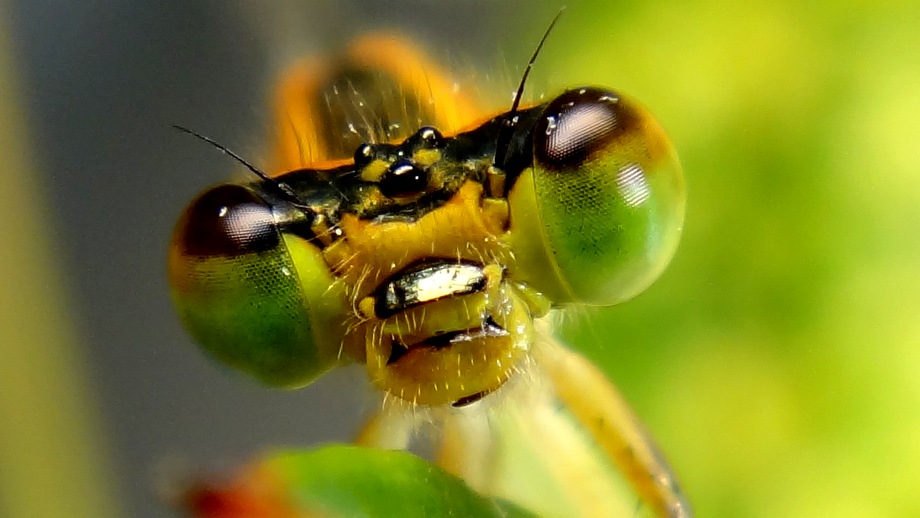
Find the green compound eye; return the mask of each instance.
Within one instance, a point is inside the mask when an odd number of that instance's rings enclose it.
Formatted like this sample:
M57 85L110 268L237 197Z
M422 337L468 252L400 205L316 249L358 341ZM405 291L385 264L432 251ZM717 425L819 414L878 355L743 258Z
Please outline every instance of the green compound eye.
M682 172L673 148L663 130L646 110L624 96L597 88L585 88L566 92L547 104L533 131L533 167L523 173L510 193L512 242L521 276L557 303L573 302L596 305L613 305L637 295L658 277L674 254L682 228L685 206L685 193Z
M280 212L247 186L229 185L216 186L202 194L190 204L177 224L170 249L169 274L175 306L187 329L205 350L226 364L246 372L270 385L293 388L305 385L336 364L344 330L341 326L345 313L342 291L329 272L318 248L303 238L285 232Z

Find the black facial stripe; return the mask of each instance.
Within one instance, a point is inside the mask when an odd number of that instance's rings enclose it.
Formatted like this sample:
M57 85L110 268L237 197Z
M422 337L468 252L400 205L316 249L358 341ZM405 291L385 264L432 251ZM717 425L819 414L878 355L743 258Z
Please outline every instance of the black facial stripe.
M442 348L447 347L456 342L465 341L490 337L497 337L508 336L509 332L498 324L490 316L485 319L480 327L469 329L449 332L433 336L418 344L408 346L413 347L425 346L437 348Z
M360 144L351 150L355 162L326 170L304 169L288 172L278 177L293 189L300 200L317 213L324 215L331 221L337 221L345 214L352 214L363 220L398 221L415 221L450 200L464 183L470 181L485 183L487 171L495 152L495 139L504 123L505 113L472 130L445 138L435 128L423 127L400 144ZM440 161L428 168L430 177L423 191L416 197L410 196L382 197L375 201L372 194L380 188L381 183L362 180L361 169L377 159L389 162L401 152L403 157L411 157L414 150L423 149L437 148L441 154ZM505 194L511 189L520 173L534 163L533 140L534 127L546 105L541 105L520 110L516 115L518 122L511 137L502 170L506 173ZM309 238L310 234L305 227L299 227L294 233Z
M455 408L459 408L467 406L480 400L487 395L491 393L491 391L482 391L471 395L462 397L450 405Z
M487 317L482 326L474 328L448 332L429 337L423 341L415 344L405 344L393 339L390 354L387 361L387 366L398 361L413 349L429 347L428 348L440 349L448 347L457 342L467 341L489 337L501 337L508 336L509 332L497 324L491 317Z

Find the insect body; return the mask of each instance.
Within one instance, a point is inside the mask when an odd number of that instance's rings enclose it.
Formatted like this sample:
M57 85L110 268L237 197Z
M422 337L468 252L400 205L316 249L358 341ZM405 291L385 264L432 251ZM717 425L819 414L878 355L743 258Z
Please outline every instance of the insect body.
M638 294L661 273L675 250L684 218L684 186L676 154L661 127L644 108L620 93L595 86L569 90L544 103L496 115L479 124L456 130L477 116L470 104L456 98L408 46L388 38L361 41L340 65L293 71L281 89L280 142L275 156L283 173L248 183L219 185L201 194L180 217L170 250L169 273L178 312L192 335L211 355L275 387L303 387L334 366L353 361L365 365L372 384L407 407L465 410L498 397L532 375L549 377L554 393L621 468L657 514L683 516L689 512L666 465L619 396L593 366L549 338L542 319L554 309L577 304L613 305ZM372 423L362 436L367 444L382 442ZM449 469L474 480L463 463L444 461Z

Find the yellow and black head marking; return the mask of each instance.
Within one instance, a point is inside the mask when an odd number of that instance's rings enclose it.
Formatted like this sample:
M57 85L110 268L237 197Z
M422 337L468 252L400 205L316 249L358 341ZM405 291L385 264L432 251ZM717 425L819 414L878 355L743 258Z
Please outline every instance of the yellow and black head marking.
M593 440L590 457L600 446L659 517L691 514L671 471L650 438L607 378L584 358L553 341L542 318L555 306L616 304L637 295L660 275L675 251L683 223L685 196L682 172L672 145L652 115L629 97L607 88L588 86L570 89L539 105L520 105L526 79L549 29L527 65L510 110L486 117L408 43L392 36L364 38L333 63L305 62L294 67L279 87L275 147L269 176L216 143L255 173L252 182L219 185L199 195L184 212L175 229L169 255L169 273L176 309L193 337L213 356L274 386L301 387L344 361L364 364L373 385L412 408L466 406L488 397L527 370L545 379L566 412L564 428L569 429L571 416ZM475 412L438 412L445 429L441 463L473 484L482 473L454 447L464 434L449 434L450 420L467 418ZM592 509L611 492L582 493L578 477L560 482L586 498L583 508ZM529 431L542 432L551 452L560 441L535 416ZM378 427L371 422L361 441L374 445ZM556 459L565 464L570 449Z
M432 127L423 127L400 144L362 144L356 151L354 161L340 168L319 186L315 170L294 171L276 178L301 196L306 211L329 226L322 234L333 238L320 240L312 225L302 225L300 237L320 249L325 263L344 287L344 297L352 311L343 345L350 355L367 363L373 381L389 392L412 403L435 405L458 403L495 390L525 356L532 338L529 334L533 311L523 305L505 278L513 254L506 240L510 213L506 196L489 196L485 185L495 152L494 141L504 122L499 117L475 130L448 138Z
M366 364L372 381L384 391L412 403L431 406L469 403L496 390L526 363L535 340L533 322L556 304L616 304L640 292L658 276L674 252L683 219L683 178L673 150L660 127L648 112L624 95L599 87L571 89L541 105L519 107L526 72L511 110L457 133L463 122L480 118L469 102L452 100L449 82L407 63L414 52L392 37L379 45L360 42L340 65L299 67L281 89L279 163L297 165L272 178L255 169L257 182L217 186L195 199L177 225L169 259L175 304L191 333L212 355L273 385L301 386L348 358ZM402 98L391 102L380 93L399 92Z

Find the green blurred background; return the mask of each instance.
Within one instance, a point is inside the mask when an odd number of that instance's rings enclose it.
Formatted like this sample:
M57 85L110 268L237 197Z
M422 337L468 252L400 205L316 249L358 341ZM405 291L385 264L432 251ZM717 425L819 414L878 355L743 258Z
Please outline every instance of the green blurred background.
M920 516L920 270L920 144L920 2L824 2L623 2L572 2L540 59L529 87L534 96L578 84L602 83L630 93L649 107L669 130L683 161L690 194L684 241L670 269L648 292L621 307L582 312L570 320L564 334L605 367L658 438L701 516ZM558 5L485 1L417 2L202 2L190 3L0 2L3 93L0 125L4 152L0 346L0 516L162 516L158 486L197 465L232 464L264 445L343 439L372 405L356 371L339 373L300 393L271 392L220 370L199 356L171 315L163 271L164 249L174 218L196 191L227 176L234 165L169 130L172 122L191 126L256 159L266 122L263 103L273 72L294 55L334 48L365 29L395 27L421 40L455 69L479 73L475 94L505 100L530 50Z

